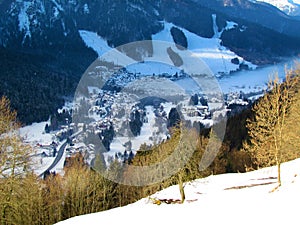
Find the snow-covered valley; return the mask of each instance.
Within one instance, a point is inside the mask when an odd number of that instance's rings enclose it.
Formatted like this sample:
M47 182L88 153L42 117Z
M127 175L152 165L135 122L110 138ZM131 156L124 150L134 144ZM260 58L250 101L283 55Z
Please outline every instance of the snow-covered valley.
M145 113L145 119L148 121L142 124L140 134L136 136L130 135L129 136L124 133L124 124L129 117L133 107L137 102L126 95L126 92L113 94L109 92L103 92L101 99L106 101L102 108L95 105L100 90L94 87L90 87L90 116L94 121L91 127L99 126L105 128L109 124L114 123L115 136L110 145L110 150L103 154L107 164L117 155L121 160L125 151L129 154L131 150L134 152L139 149L140 145L145 143L148 145L159 143L168 137L167 123L168 115L172 107L176 107L176 104L170 102L162 103L161 112L155 110L154 106L148 106L140 112ZM266 90L268 81L277 73L280 79L284 79L286 69L292 68L294 64L294 58L284 63L246 71L240 71L218 78L217 79L219 86L227 100L223 100L227 104L238 104L242 105L246 103L243 98L245 96L251 101L262 95L264 90ZM37 123L21 128L20 134L24 137L25 141L31 144L36 151L36 156L34 168L35 172L39 175L46 171L53 162L57 155L53 155L53 149L58 150L63 144L65 139L58 139L64 130L73 129L73 132L82 130L82 125L74 130L74 124L70 124L50 133L45 133L45 128L46 124L50 125L50 121L41 123ZM69 143L64 149L64 153L59 163L51 171L62 173L65 158L75 154L80 151L88 152L86 160L90 163L95 155L94 146L83 139L85 133L81 133L74 140L71 147ZM172 81L176 86L190 91L187 96L193 95L199 88L192 79L188 77ZM199 116L187 118L193 121L199 121L208 126L212 126L213 120ZM68 103L63 110L69 110L74 107L75 103ZM107 107L111 108L111 115L105 114ZM127 117L120 111L126 110ZM168 67L168 69L174 69L174 67ZM213 106L209 101L208 105ZM55 146L51 145L54 141Z
M123 162L131 158L143 143L149 146L160 143L169 137L168 126L171 108L176 108L180 110L183 118L193 126L195 122L199 122L206 127L212 126L217 120L218 115L226 113L230 105L239 105L244 107L263 94L267 87L268 81L277 74L282 81L285 76L285 70L294 67L294 59L287 59L280 64L266 66L261 68L243 59L222 45L220 37L223 31L232 29L238 26L234 21L226 21L227 26L223 30L219 30L216 21L216 15L212 15L214 35L212 38L203 38L171 23L164 22L164 29L158 33L152 36L153 54L149 56L146 53L140 61L136 61L126 55L122 48L114 49L108 46L107 41L100 37L97 33L84 30L78 30L80 35L86 46L94 50L105 64L99 66L97 59L83 76L78 86L74 101L59 110L58 117L62 116L59 127L55 118L39 124L35 124L21 129L21 136L34 147L36 164L34 170L38 175L52 171L62 173L65 159L79 152L83 154L86 161L89 165L93 164L95 155L102 154L106 165L117 158ZM186 40L187 48L182 49L175 45L175 40L171 29L177 29ZM171 54L178 56L183 62L183 66L174 65ZM199 69L208 75L200 78L190 74ZM150 97L151 101L147 103L140 101ZM198 100L191 104L193 96ZM113 63L113 70L107 63ZM95 144L95 137L101 138ZM91 78L98 82L90 82ZM142 46L148 45L142 42Z
M300 200L300 163L298 123L300 119L299 83L300 63L300 0L128 0L124 1L106 0L0 0L0 97L0 174L0 224L55 224L59 225L78 224L202 224L299 224L298 204ZM266 167L281 162L280 167Z

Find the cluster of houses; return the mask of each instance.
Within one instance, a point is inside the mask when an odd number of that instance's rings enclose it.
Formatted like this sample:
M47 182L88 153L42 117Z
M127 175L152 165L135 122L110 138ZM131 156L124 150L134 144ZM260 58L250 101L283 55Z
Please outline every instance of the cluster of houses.
M208 106L196 105L194 106L186 106L182 108L182 113L188 117L199 117L199 119L211 119L211 112L209 110Z
M134 128L138 130L143 124L148 122L143 109L133 99L130 93L123 92L108 88L104 90L96 87L89 87L89 95L86 99L81 99L81 103L77 106L75 104L75 113L83 114L84 121L73 121L64 126L60 127L56 135L59 140L69 138L68 145L66 149L67 157L71 157L75 154L82 153L86 161L90 164L95 154L97 147L94 143L86 143L87 136L98 138L106 148L108 150L114 134L122 135L126 135L126 131L124 127ZM181 112L186 119L191 118L194 120L211 120L213 111L208 105L205 96L199 94L192 97L192 104L187 104L181 107ZM124 69L119 72L126 75L118 76L112 79L110 85L122 85L138 78L142 74L130 73ZM228 104L235 103L240 104L243 100L241 94L234 93L226 96L225 100ZM187 76L183 71L172 75L163 73L157 76L164 77L173 80L181 79ZM154 115L158 118L169 118L164 108L160 105L159 107L155 107ZM131 143L127 143L126 148L129 153ZM82 131L77 135L72 135L78 131ZM52 156L55 156L56 152L52 151ZM139 122L137 118L137 115L141 118ZM220 104L214 101L215 105ZM122 156L118 155L119 159Z
M37 147L42 157L55 157L57 153L57 149L58 145L54 140L51 144L43 144L37 143L35 147L37 150Z

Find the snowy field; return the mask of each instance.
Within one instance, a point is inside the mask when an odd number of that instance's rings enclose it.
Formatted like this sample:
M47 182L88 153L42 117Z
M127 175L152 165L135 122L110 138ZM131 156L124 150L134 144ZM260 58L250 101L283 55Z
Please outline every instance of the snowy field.
M78 31L86 45L94 50L100 56L108 52L117 57L116 62L120 62L121 58L128 63L126 69L130 72L135 73L139 73L147 75L168 73L173 74L177 73L181 70L173 66L171 61L166 53L167 47L171 47L174 52L184 57L187 51L182 51L177 49L174 44L173 38L171 34L171 28L176 27L182 30L187 39L188 49L194 58L202 61L204 67L208 68L215 77L223 93L237 92L252 93L261 92L265 89L268 82L278 71L279 78L284 78L285 67L290 68L294 62L293 59L286 59L286 63L282 63L275 65L271 65L260 68L246 61L220 44L221 43L220 36L223 31L219 31L216 22L216 16L212 14L213 26L215 34L212 38L204 38L190 32L171 23L164 22L164 29L158 33L153 35L152 39L159 42L153 42L153 57L145 57L145 63L137 63L120 52L117 53L110 48L105 40L100 37L95 33L82 30ZM193 82L187 80L183 81L175 81L186 90L193 92L193 89L197 88ZM235 58L249 66L249 71L237 71L240 67L230 61ZM225 30L231 29L237 25L234 21L228 21ZM194 65L188 65L190 69ZM152 61L154 59L157 61Z
M141 199L136 203L102 212L76 217L57 223L57 225L96 224L159 224L218 224L227 225L280 224L299 225L299 212L298 204L300 200L300 159L282 164L282 186L278 189L272 192L273 189L277 186L276 181L277 171L275 167L271 167L246 173L238 173L215 175L189 182L185 184L186 200L183 204L167 204L163 203L160 205L153 204L152 199L180 199L180 195L178 186L172 186L157 193L148 198Z
M221 42L220 38L222 31L218 33L218 28L215 19L215 15L213 15L214 27L215 35L211 38L205 38L201 37L182 28L178 27L171 23L164 22L164 30L152 36L152 39L157 41L174 42L171 33L171 28L176 27L182 30L186 37L188 46L187 49L192 52L194 57L201 60L209 67L213 74L217 75L220 74L227 74L238 69L239 66L231 63L231 59L238 58L240 62L243 62L249 66L249 68L254 69L257 67L251 63L245 61L240 57L220 44ZM235 22L227 22L227 27L224 29L233 29ZM155 50L160 51L154 48L154 53L155 55ZM173 49L174 52L177 49Z
M132 145L132 150L134 153L138 150L139 150L141 145L144 144L151 145L159 143L163 140L167 139L166 133L168 133L167 130L166 124L163 124L163 133L156 134L159 130L158 125L155 120L154 108L151 106L146 106L147 123L143 123L140 135L136 137L128 137L124 136L120 137L116 136L111 144L109 152L103 153L107 166L108 164L108 157L114 157L116 153L122 153L126 150L125 145L126 142L131 141ZM175 106L170 103L164 103L163 105L166 113L168 114L172 107L174 107Z
M236 72L230 75L228 75L218 78L218 82L221 89L223 93L238 92L243 91L241 92L247 93L256 92L260 91L265 90L270 79L274 79L276 74L282 81L285 77L286 70L290 70L295 67L295 63L299 58L294 59L288 59L284 62L274 65L267 66L253 70Z
M174 65L167 54L167 48L171 47L173 51L182 56L192 53L192 57L199 59L216 75L225 74L229 74L230 72L238 70L239 65L232 63L231 60L235 58L239 60L239 62L249 66L250 69L255 69L256 66L240 57L233 52L221 45L221 35L224 30L219 31L216 22L216 15L212 15L213 22L213 28L215 32L214 36L211 38L204 38L199 36L173 24L172 23L164 22L164 29L156 34L152 35L153 44L153 54L150 58L145 56L145 61L164 62L170 65ZM91 48L100 56L104 58L108 61L113 61L120 65L124 65L135 64L135 61L129 58L124 54L109 47L106 40L97 35L96 33L84 30L79 30L80 35L87 47ZM132 66L130 71L137 73L147 74L160 73L173 73L174 69L170 66L159 67L141 63L136 65ZM176 27L182 31L186 37L188 46L186 50L178 50L174 42L171 32L171 27ZM227 21L227 25L224 29L227 30L231 29L239 25L232 21ZM149 70L149 66L154 68L154 71Z
M57 150L63 145L57 141L54 133L45 133L45 127L48 122L49 125L49 121L44 122L36 123L20 128L19 133L20 131L20 135L24 140L24 142L29 144L33 149L32 167L35 173L39 175L46 171L56 158L52 156L52 148L48 146L54 141L58 144ZM63 166L65 158L65 153L60 161L52 171L56 171L57 172L62 173L63 169Z
M53 134L49 134L45 133L45 127L48 122L49 125L49 121L45 121L47 122L34 123L31 125L20 128L20 134L22 138L23 136L24 141L29 143L33 145L39 144L51 144L54 139L54 138Z

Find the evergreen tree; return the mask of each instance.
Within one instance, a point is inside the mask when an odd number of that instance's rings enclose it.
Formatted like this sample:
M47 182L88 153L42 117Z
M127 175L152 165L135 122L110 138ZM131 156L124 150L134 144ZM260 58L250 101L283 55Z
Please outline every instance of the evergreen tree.
M199 101L198 95L197 94L193 94L195 95L191 96L190 103L192 105L198 105Z
M202 106L208 106L208 104L207 99L202 96L200 99L200 102Z
M142 125L143 125L142 119L139 111L137 110L135 110L131 115L131 121L129 122L129 126L131 131L133 135L133 136L137 136L140 135Z
M167 126L168 128L173 127L179 123L181 121L180 116L176 108L172 108L169 113L168 118L168 122Z
M50 133L50 128L48 122L45 126L45 131L46 133Z

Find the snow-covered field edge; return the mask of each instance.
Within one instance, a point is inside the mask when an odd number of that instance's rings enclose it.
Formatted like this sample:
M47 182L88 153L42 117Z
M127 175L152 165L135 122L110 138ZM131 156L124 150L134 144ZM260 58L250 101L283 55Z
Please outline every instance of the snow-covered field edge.
M277 172L276 167L270 167L246 173L237 173L214 175L205 178L192 181L185 184L186 200L183 204L163 204L159 205L153 204L149 197L141 199L135 203L125 206L97 213L75 217L58 223L56 225L81 224L132 224L194 224L206 223L217 224L299 224L299 215L297 205L300 199L300 173L300 159L298 159L282 164L282 186L275 191L271 191L277 186ZM180 199L179 187L175 185L158 192L151 196L152 199Z

